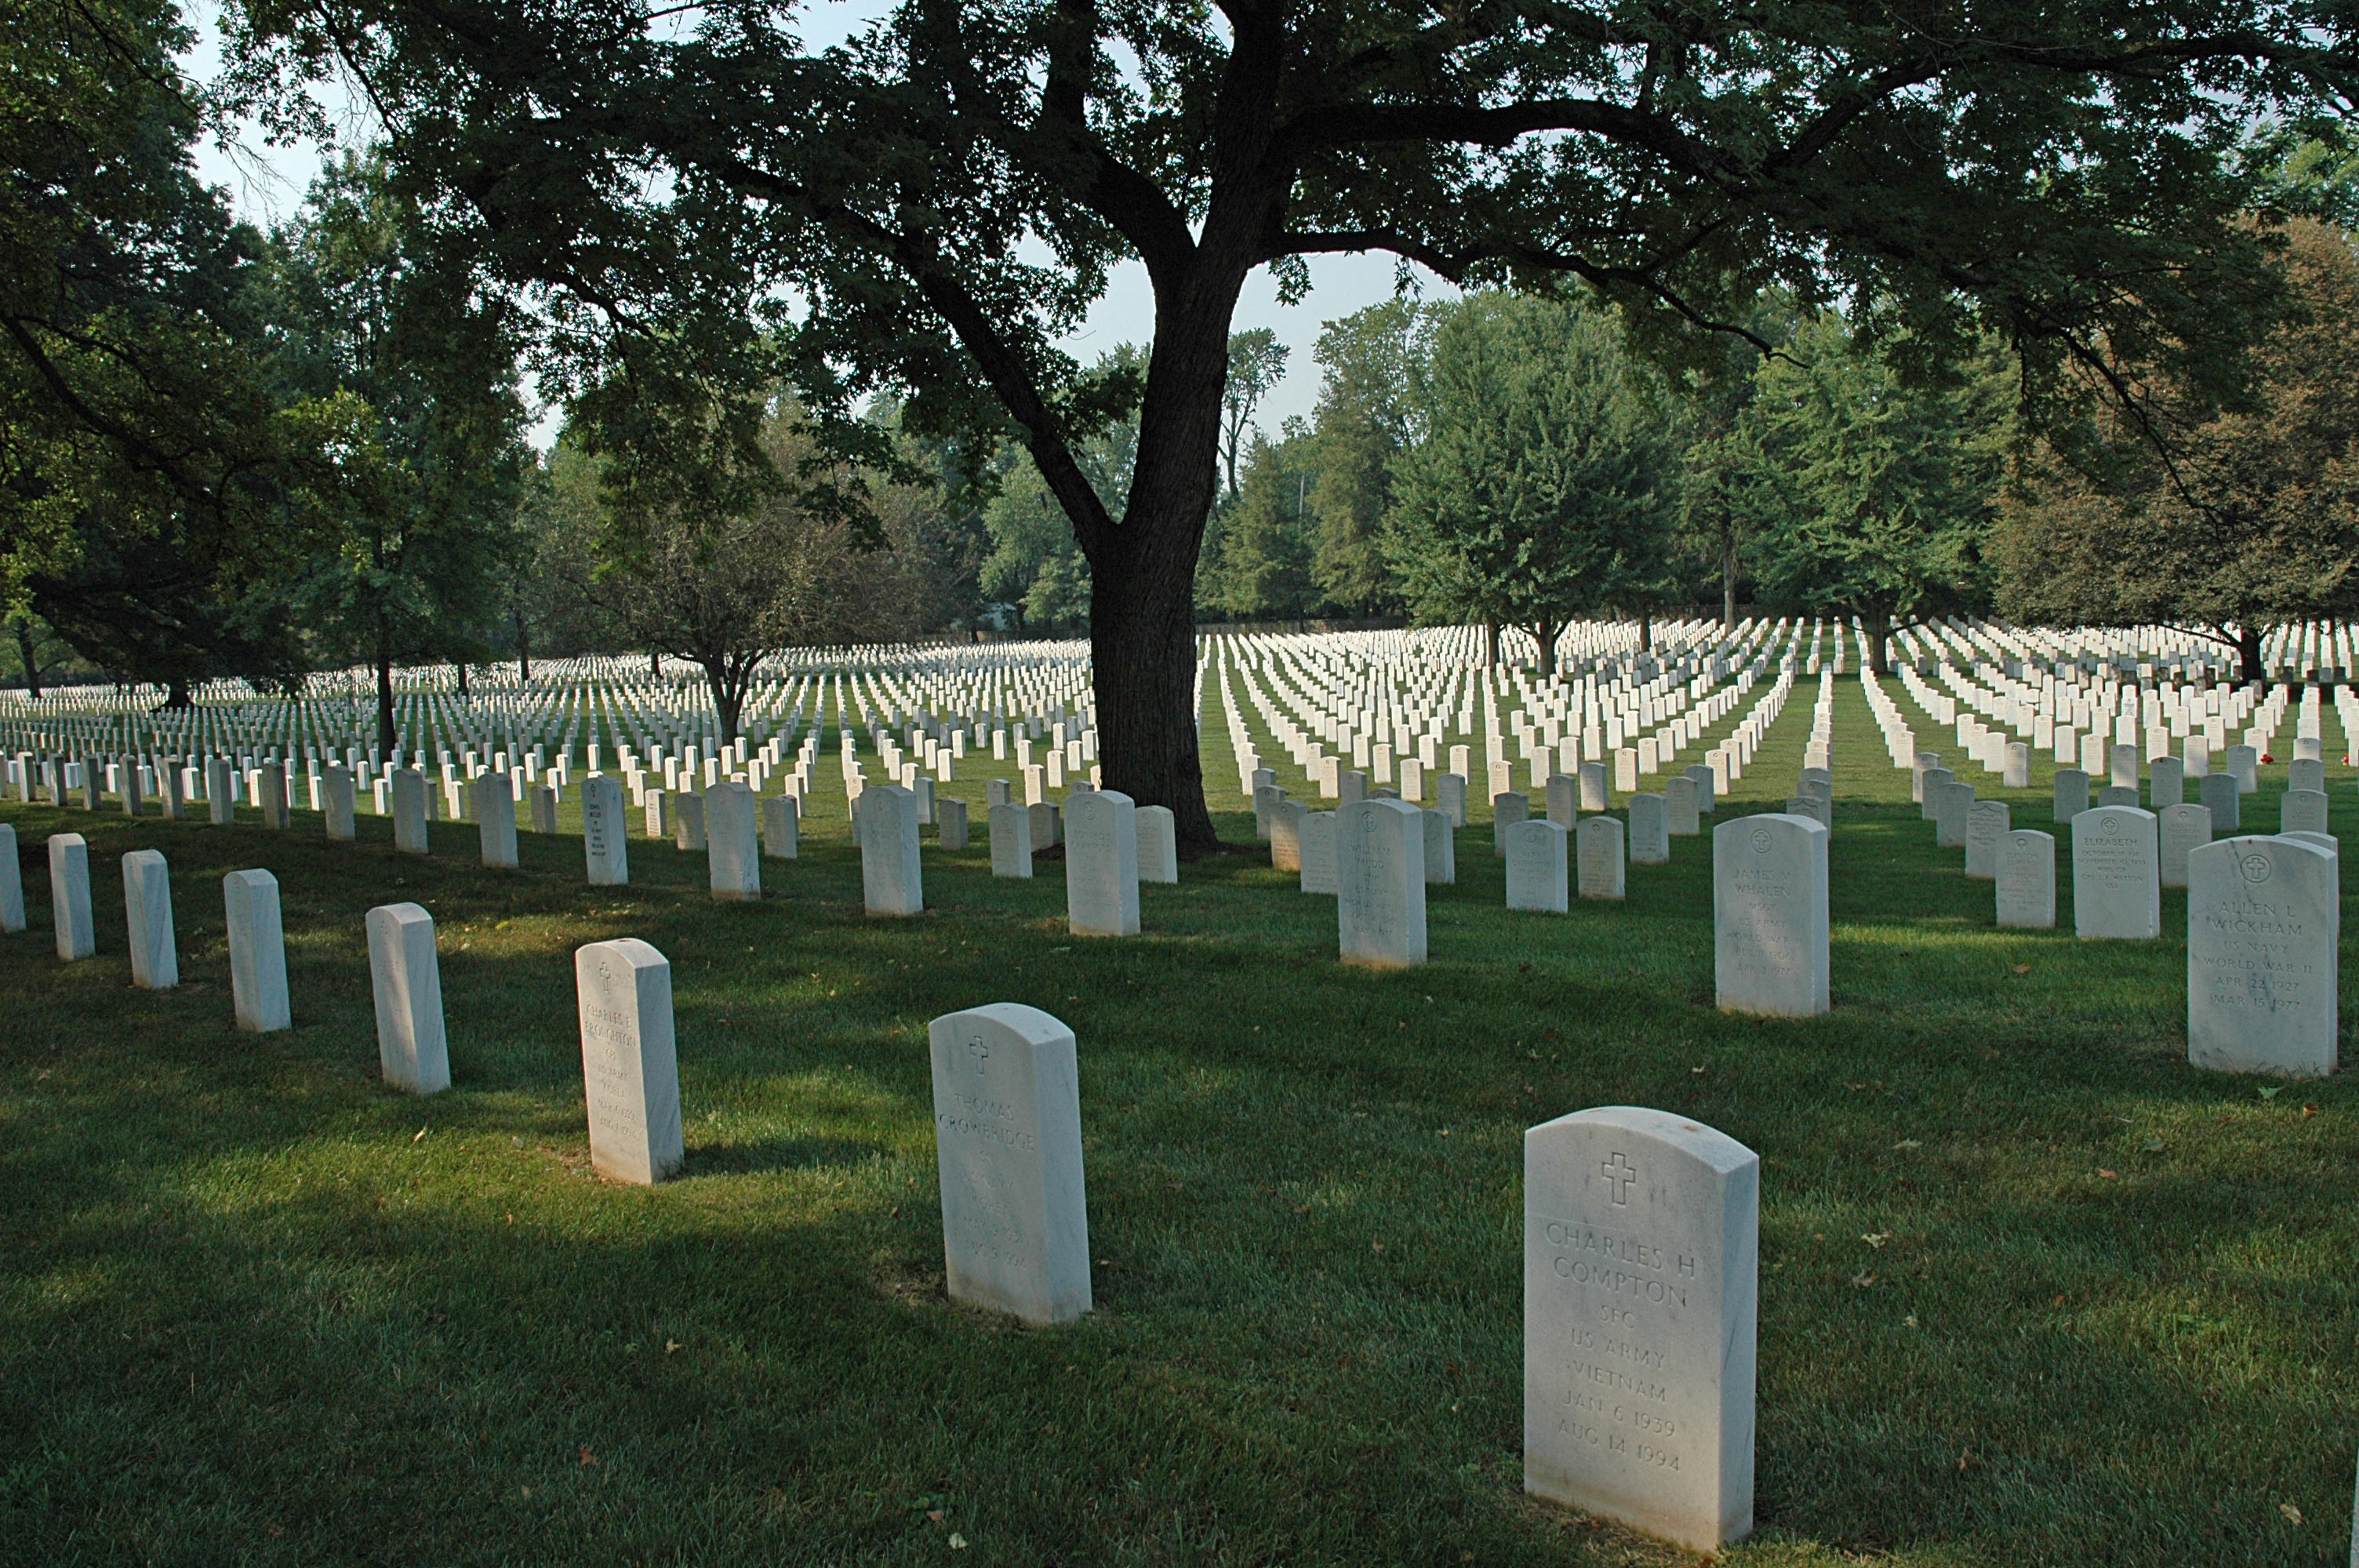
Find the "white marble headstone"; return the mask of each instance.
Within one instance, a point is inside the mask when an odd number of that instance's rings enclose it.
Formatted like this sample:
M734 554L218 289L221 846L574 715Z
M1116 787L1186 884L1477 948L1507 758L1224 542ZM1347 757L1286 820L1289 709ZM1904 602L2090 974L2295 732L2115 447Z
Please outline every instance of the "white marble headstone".
M16 835L13 826L0 822L0 934L15 934L27 929Z
M1618 900L1625 896L1625 828L1619 818L1602 815L1583 817L1576 830L1574 850L1577 866L1578 896L1584 899Z
M51 903L57 954L61 960L76 961L94 956L94 929L86 839L78 833L54 833L47 840Z
M2052 835L2034 829L2012 829L1998 841L1995 888L1995 925L2001 928L2052 929L2055 924L2055 841Z
M914 916L924 910L917 802L913 792L900 785L882 785L862 793L856 822L862 859L864 906L870 915Z
M1562 914L1568 911L1568 832L1561 824L1544 819L1534 819L1515 825L1507 832L1506 908Z
M1668 801L1661 794L1631 794L1627 801L1629 863L1648 865L1666 864L1669 860Z
M625 807L621 784L612 775L598 773L583 779L581 791L586 875L589 886L627 886L629 880Z
M1379 968L1404 967L1425 963L1427 951L1424 854L1426 812L1399 799L1375 798L1348 805L1337 812L1339 946L1342 962Z
M381 1080L389 1086L418 1096L438 1092L451 1084L435 933L430 914L416 903L401 903L370 909L365 921L380 1054Z
M799 860L800 809L799 800L792 795L765 796L761 802L761 833L763 852L768 859ZM962 841L953 848L964 848L965 804L961 801L958 817Z
M1763 814L1720 824L1713 832L1716 1003L1722 1010L1782 1016L1813 1016L1830 1010L1828 865L1829 829L1813 819L1788 814Z
M1527 1130L1525 1138L1524 1456L1527 1492L1631 1526L1698 1552L1717 1552L1753 1529L1760 1162L1754 1152L1710 1127L1658 1109L1614 1106L1574 1113Z
M2338 1066L2339 1004L2339 865L2336 854L2314 843L2280 837L2229 838L2197 849L2189 856L2188 1025L2190 1063L2212 1070L2307 1076L2331 1075Z
M2166 888L2188 886L2188 858L2192 849L2212 840L2210 807L2183 802L2164 807L2158 815L2159 884Z
M948 1293L952 1300L1012 1314L1041 1325L1072 1321L1092 1310L1092 1297L1076 1044L1071 1031L1052 1016L1028 1006L1000 1002L937 1017L929 1026L934 1117L940 1170Z
M429 852L427 827L427 779L421 771L411 768L394 772L390 790L395 823L396 848L400 852L422 855Z
M1140 929L1138 892L1139 875L1135 800L1125 793L1108 789L1071 794L1065 804L1066 886L1070 931L1075 936L1125 936L1137 935Z
M2000 801L1974 801L1967 810L1964 875L1970 880L1995 880L1999 843L2011 829L2011 809L2006 803Z
M584 946L576 952L577 1002L583 1062L592 1168L616 1181L649 1185L678 1171L684 1159L683 1122L678 1075L671 977L668 961L655 947L637 938L624 937Z
M987 812L993 874L999 877L1029 878L1033 875L1029 808L1011 801L990 805Z
M1424 879L1429 885L1455 885L1455 836L1450 814L1438 808L1425 811L1422 823Z
M224 903L231 964L234 1010L237 1027L248 1033L270 1033L292 1027L278 885L274 875L265 869L229 872L223 879Z
M2072 877L2076 935L2082 939L2157 939L2160 935L2158 824L2154 815L2133 806L2099 806L2072 819Z
M1300 861L1299 888L1303 893L1333 894L1338 892L1335 813L1330 811L1307 813L1300 818L1298 827Z
M144 989L167 989L176 987L179 980L170 886L166 858L155 849L128 851L121 860L133 983Z
M355 795L352 771L342 762L331 762L324 772L322 788L324 827L326 837L333 840L350 841L355 838Z

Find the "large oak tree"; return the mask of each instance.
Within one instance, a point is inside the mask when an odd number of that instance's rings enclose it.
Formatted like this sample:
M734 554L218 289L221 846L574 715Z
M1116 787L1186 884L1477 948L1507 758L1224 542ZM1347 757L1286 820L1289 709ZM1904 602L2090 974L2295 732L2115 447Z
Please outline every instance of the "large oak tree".
M2026 350L2038 394L2074 365L2101 382L2111 352L2169 343L2189 384L2222 387L2227 341L2250 334L2264 297L2241 284L2261 238L2228 221L2248 198L2234 149L2259 113L2306 118L2353 83L2349 13L2279 0L1939 0L1902 8L1868 1L1408 5L1398 1L911 0L842 49L806 49L787 5L724 1L690 9L633 0L245 0L245 54L256 88L341 66L365 86L410 174L498 279L549 290L553 358L584 382L607 373L617 334L712 348L724 368L733 330L774 331L807 406L839 438L868 390L906 384L923 419L1008 428L1026 445L1088 559L1105 784L1175 810L1183 840L1210 841L1192 715L1192 575L1216 478L1233 308L1256 267L1300 290L1309 255L1385 251L1451 279L1572 274L1635 306L1642 327L1708 320L1766 286L1903 301L1915 341L1957 349L1985 330ZM1074 448L1115 409L1058 347L1121 259L1143 261L1156 303L1135 473L1119 510L1090 486Z

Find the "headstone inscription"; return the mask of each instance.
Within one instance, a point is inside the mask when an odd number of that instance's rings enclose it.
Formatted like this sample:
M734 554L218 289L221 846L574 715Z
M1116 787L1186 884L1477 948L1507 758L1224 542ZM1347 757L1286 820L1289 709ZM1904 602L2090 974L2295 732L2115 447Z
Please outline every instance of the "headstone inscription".
M1968 808L1964 875L1970 880L1995 880L1998 845L2011 827L2010 806L2002 801L1976 801Z
M1630 863L1651 865L1669 863L1668 802L1661 794L1633 794L1627 799L1628 836L1628 856Z
M2014 829L2005 835L1998 845L1995 892L1997 926L2004 928L2052 929L2055 924L2055 841L2052 835L2034 829Z
M710 895L717 901L757 902L761 895L761 859L757 822L758 802L749 784L722 781L704 793Z
M1625 829L1619 818L1600 815L1582 817L1576 830L1575 859L1577 862L1578 896L1584 899L1620 900L1625 896Z
M1605 1517L1700 1552L1716 1552L1752 1530L1758 1289L1759 1156L1704 1124L1648 1108L1610 1107L1577 1112L1527 1130L1525 1138L1525 1488L1533 1495Z
M995 1003L937 1017L929 1026L934 1113L943 1222L947 1292L952 1300L1015 1315L1038 1326L1074 1321L1093 1308L1076 1045L1071 1031L1049 1014L1022 1004Z
M1302 892L1332 895L1338 892L1335 812L1307 813L1300 820L1299 830L1300 861L1299 888Z
M1568 912L1568 834L1561 824L1537 818L1514 826L1507 838L1506 906L1509 909L1560 914Z
M433 1094L451 1086L451 1078L434 927L429 913L415 903L404 903L371 908L365 921L380 1054L380 1079L390 1087L416 1095Z
M2135 806L2099 806L2075 818L2071 824L2073 896L2076 935L2083 940L2110 939L2152 940L2160 936L2158 824L2153 815Z
M999 877L1031 878L1033 870L1028 808L1008 800L988 806L987 815L993 874Z
M2194 849L2212 841L2211 809L2200 805L2183 803L2164 807L2158 815L2159 885L2166 888L2188 886L2188 857Z
M586 879L589 886L626 886L629 880L625 807L622 786L614 776L601 773L583 778L581 791Z
M1138 869L1135 801L1125 793L1105 790L1070 795L1065 806L1065 867L1070 931L1074 936L1126 936L1139 934Z
M862 860L864 908L870 915L913 916L923 912L923 894L917 804L913 792L900 785L881 785L862 794L856 826Z

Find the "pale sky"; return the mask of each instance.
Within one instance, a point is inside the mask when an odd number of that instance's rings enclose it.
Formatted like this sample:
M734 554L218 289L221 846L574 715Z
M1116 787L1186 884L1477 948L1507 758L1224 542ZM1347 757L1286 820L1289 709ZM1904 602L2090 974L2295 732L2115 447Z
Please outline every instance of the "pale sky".
M1297 306L1281 306L1267 269L1256 270L1245 285L1233 327L1238 330L1267 327L1291 349L1286 377L1264 402L1256 422L1274 437L1288 416L1310 416L1317 398L1321 373L1310 354L1322 324L1387 298L1394 293L1395 262L1389 255L1358 254L1310 258L1311 292ZM201 178L226 189L238 215L266 226L295 211L321 164L318 146L274 147L265 145L258 127L247 125L234 155L202 142L196 157ZM1065 346L1085 363L1124 341L1145 343L1152 334L1152 298L1142 265L1131 261L1114 272L1108 289ZM844 37L877 10L873 0L838 0L807 7L803 14L805 42L818 48ZM219 67L216 0L182 0L202 40L183 64L201 81L212 80ZM368 117L344 94L326 100L342 136L358 145L369 136ZM1455 291L1430 274L1419 274L1428 297L1453 297ZM553 413L538 426L534 438L543 446L556 435L557 420Z

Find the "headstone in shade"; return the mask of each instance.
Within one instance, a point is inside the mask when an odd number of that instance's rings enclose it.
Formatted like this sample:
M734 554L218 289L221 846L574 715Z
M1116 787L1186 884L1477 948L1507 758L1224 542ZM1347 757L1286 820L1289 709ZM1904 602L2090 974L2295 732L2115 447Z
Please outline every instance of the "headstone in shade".
M944 1235L947 1293L952 1300L1015 1315L1038 1326L1073 1321L1093 1309L1076 1044L1071 1031L1050 1015L1023 1004L995 1003L940 1016L929 1026L934 1114Z
M128 851L121 860L133 983L144 989L167 989L176 987L179 980L168 868L165 857L155 849Z
M664 790L649 789L645 791L641 798L645 835L648 839L660 842L674 837L674 811L671 793Z
M1151 806L1136 808L1136 822L1139 881L1159 884L1177 884L1179 881L1175 816L1168 807Z
M724 781L712 785L702 797L705 804L709 887L715 900L747 902L759 900L761 893L761 859L757 819L758 801L748 784Z
M2331 833L2329 818L2329 798L2321 790L2288 789L2280 799L2280 832Z
M2182 748L2183 777L2199 779L2211 773L2211 749L2208 736L2190 735L2186 740Z
M1425 963L1427 957L1424 850L1424 811L1398 799L1373 798L1349 805L1337 811L1339 954L1343 963L1382 968L1407 967Z
M404 903L371 908L365 919L383 1082L411 1094L430 1094L450 1087L451 1079L434 926L429 913L415 903Z
M2199 805L2182 803L2164 807L2158 815L2158 862L2159 884L2169 889L2188 887L2188 859L2193 849L2212 840L2211 808Z
M598 773L583 779L581 792L586 876L590 886L625 886L629 882L625 806L620 782L611 775Z
M793 794L764 797L760 806L762 851L767 858L791 860L799 859L800 819L800 803ZM963 803L960 803L960 820L962 831L965 819Z
M576 951L577 1002L586 1091L589 1134L592 1168L614 1180L649 1185L677 1172L684 1159L683 1122L678 1076L671 977L668 961L655 947L637 938L625 937L587 945Z
M1036 853L1059 844L1061 840L1061 819L1057 805L1041 799L1027 806L1031 849Z
M86 838L76 833L58 833L49 836L47 848L50 881L50 896L57 954L61 960L77 961L94 956L94 931Z
M923 911L922 873L915 795L901 785L883 785L863 792L858 811L857 827L862 860L864 908L870 915L913 916Z
M2292 761L2288 765L2288 789L2292 790L2312 790L2324 792L2326 788L2323 761L2317 759L2302 758Z
M2337 854L2314 843L2280 837L2229 838L2197 849L2189 857L2188 1021L2189 1059L2193 1065L2214 1070L2309 1076L2332 1074L2338 1066L2339 995L2339 862Z
M1940 787L1956 781L1951 769L1935 767L1924 770L1919 782L1923 792L1920 803L1920 819L1927 821L1938 821L1938 792Z
M969 821L968 806L966 800L944 796L937 800L935 810L940 845L945 851L964 851L969 846ZM791 801L786 797L775 797L782 804L791 806Z
M429 852L427 827L427 782L423 772L413 768L397 770L393 773L390 793L394 816L396 846L399 852L422 855Z
M1710 1127L1659 1109L1613 1106L1577 1112L1527 1130L1525 1136L1524 1439L1525 1489L1536 1496L1612 1519L1699 1552L1714 1553L1749 1534L1753 1525L1760 1162L1754 1152Z
M2183 764L2179 758L2164 756L2153 760L2148 770L2148 798L2150 808L2158 812L2169 806L2181 804L2184 799L2184 780Z
M2011 829L2011 811L2008 804L1999 801L1975 801L1968 809L1964 875L1971 880L1995 880L1999 843Z
M286 769L282 763L272 762L256 770L255 775L257 784L256 801L266 827L283 830L288 824L288 808Z
M673 840L679 849L692 852L704 851L709 846L705 795L695 791L681 790L673 801Z
M1697 811L1701 815L1712 815L1715 811L1719 791L1714 772L1709 763L1698 763L1686 768L1685 776L1694 782Z
M1631 864L1665 865L1669 860L1668 802L1662 795L1647 793L1629 795L1626 804L1628 821L1628 858Z
M2138 784L2141 759L2138 747L2131 743L2115 743L2110 752L2110 786L2136 789Z
M2091 806L2089 774L2078 768L2059 768L2053 778L2052 819L2059 824L2068 825L2072 818Z
M1507 835L1506 908L1562 914L1568 911L1568 834L1562 825L1543 819L1535 819L1516 825Z
M234 1011L237 1028L251 1033L269 1033L291 1028L291 1022L278 885L274 875L265 869L228 872L223 882L231 967Z
M2224 767L2227 773L2235 779L2240 794L2252 794L2257 791L2258 748L2252 745L2236 745L2227 749L2224 757Z
M1766 814L1738 818L1717 827L1713 834L1716 1003L1722 1010L1779 1016L1812 1016L1829 1011L1828 828L1812 819L1788 814Z
M323 814L325 836L332 840L350 841L355 838L355 794L352 771L342 762L331 762L325 770L322 785Z
M471 787L471 801L479 829L482 864L490 869L516 869L518 864L516 822L512 785L506 775L489 772L474 780Z
M1584 899L1620 900L1625 896L1625 829L1619 818L1600 815L1582 817L1575 832L1574 857L1577 868L1578 896Z
M558 830L558 795L554 786L543 784L529 785L527 791L527 813L531 832L543 835L554 835Z
M2160 936L2158 824L2153 815L2135 806L2099 806L2075 818L2071 826L2073 896L2077 935L2083 939L2155 940Z
M1510 791L1495 795L1493 799L1494 838L1495 855L1505 857L1507 832L1516 825L1528 819L1530 815L1530 802L1528 796L1519 792Z
M1666 834L1672 837L1700 837L1701 822L1697 786L1693 779L1682 775L1667 780L1662 795L1666 817Z
M1951 782L1932 788L1937 849L1964 848L1970 811L1976 796L1973 784Z
M1451 816L1453 828L1462 828L1467 824L1466 793L1466 779L1458 773L1447 773L1439 777L1436 786L1437 806Z
M1302 892L1334 895L1338 892L1335 813L1329 811L1305 814L1299 825L1300 863L1299 888Z
M1028 807L1011 802L1004 802L988 806L987 815L993 875L1001 877L1031 878L1033 871Z
M205 766L207 805L210 821L215 825L226 825L234 822L234 793L233 765L227 758L215 757L207 759Z
M2095 805L2099 806L2118 806L2139 807L2141 799L2139 791L2134 787L2109 785L2097 791Z
M2033 829L2012 829L2004 836L1998 845L1995 892L1996 914L1995 923L2000 928L2052 929L2055 924L2055 841L2052 835Z
M0 934L14 934L27 930L27 919L24 902L20 864L16 831L12 825L0 823Z
M1578 781L1571 775L1557 773L1548 777L1545 786L1546 815L1549 820L1557 822L1571 831L1576 823L1579 815L1577 803Z
M1106 789L1070 794L1065 805L1065 866L1070 932L1076 936L1127 936L1140 931L1138 892L1139 874L1135 802L1127 794Z
M2220 773L2205 776L2200 786L2200 803L2212 811L2212 826L2215 832L2235 833L2241 828L2241 793L2233 773Z
M1422 823L1424 879L1429 885L1455 885L1454 847L1456 838L1449 813L1437 809L1424 811Z

